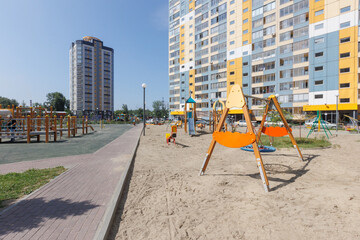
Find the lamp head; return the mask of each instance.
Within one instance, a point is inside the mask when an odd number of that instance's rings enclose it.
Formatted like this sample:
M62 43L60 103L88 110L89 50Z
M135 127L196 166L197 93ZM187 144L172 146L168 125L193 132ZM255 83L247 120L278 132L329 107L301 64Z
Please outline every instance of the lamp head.
M147 87L146 83L143 83L142 85L142 89L143 87L144 89Z

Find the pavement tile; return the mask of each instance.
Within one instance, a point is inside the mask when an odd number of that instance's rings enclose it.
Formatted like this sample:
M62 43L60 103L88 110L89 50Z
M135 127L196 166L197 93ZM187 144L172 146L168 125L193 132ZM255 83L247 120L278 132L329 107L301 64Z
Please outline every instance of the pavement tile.
M142 128L138 126L129 130L112 142L92 154L81 155L76 157L72 156L54 159L50 159L48 165L55 165L65 161L69 166L71 161L75 162L69 170L52 181L16 205L4 212L0 212L0 223L5 223L0 229L0 239L91 239L93 238L103 219L108 205L115 191L116 186L125 172L119 172L118 169L125 169L126 164L132 160L131 151L135 148ZM27 169L19 163L5 164L7 169L16 170L17 167L22 170ZM32 162L38 165L46 164L46 160L39 160L26 162L26 166L30 168ZM112 159L120 159L115 161Z

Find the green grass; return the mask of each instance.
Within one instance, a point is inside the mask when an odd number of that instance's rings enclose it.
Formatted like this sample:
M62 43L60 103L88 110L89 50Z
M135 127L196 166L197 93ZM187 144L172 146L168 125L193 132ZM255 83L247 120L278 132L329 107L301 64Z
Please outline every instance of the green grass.
M31 169L26 171L22 173L9 173L4 175L0 175L0 208L5 206L5 201L12 200L20 198L25 195L29 194L47 183L52 179L67 170L62 166L60 167L44 169Z
M317 138L295 138L300 148L321 148L330 147L331 143L324 137L323 137L319 139ZM277 138L272 138L273 144L272 142L273 147L278 148L292 148L293 146L289 137L275 137ZM261 138L261 142L260 144L266 145L270 145L269 137L267 136L262 135Z

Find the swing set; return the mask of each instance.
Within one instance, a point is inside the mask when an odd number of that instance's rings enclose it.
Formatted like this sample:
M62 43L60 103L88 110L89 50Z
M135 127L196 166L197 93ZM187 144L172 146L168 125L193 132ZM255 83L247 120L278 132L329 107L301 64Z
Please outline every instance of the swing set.
M279 137L289 135L294 147L297 151L299 158L303 161L303 157L290 128L281 109L280 105L277 100L276 96L272 95L267 98L260 98L244 95L241 87L236 84L232 88L228 97L220 119L213 134L213 138L207 152L202 166L200 170L200 176L204 174L207 167L216 144L217 143L226 147L233 148L239 148L251 145L253 150L264 188L265 192L269 192L269 183L258 144L262 133L272 137ZM231 132L227 131L223 132L221 131L229 112L230 108L242 108L246 123L247 123L247 133ZM258 133L256 134L253 127L248 107L245 98L255 98L267 102L265 110ZM264 126L267 115L272 108L275 107L279 114L284 125L284 128L276 127L268 127Z

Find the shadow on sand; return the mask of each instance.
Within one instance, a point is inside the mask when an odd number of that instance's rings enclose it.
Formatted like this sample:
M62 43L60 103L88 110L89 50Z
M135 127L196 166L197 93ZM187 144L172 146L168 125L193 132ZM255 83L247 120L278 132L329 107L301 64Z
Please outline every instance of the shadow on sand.
M294 182L300 177L307 173L310 170L305 168L309 165L311 161L321 155L308 154L304 156L304 162L305 164L301 167L302 168L294 169L286 165L280 164L264 164L265 169L267 173L268 179L271 182L279 182L280 184L270 189L270 191L275 191L290 184ZM246 176L257 179L261 179L259 171L255 173L249 174L208 174L206 175L229 176ZM289 179L288 180L270 176L275 174L287 174L294 175ZM289 155L283 154L272 154L272 156L276 155L277 156L284 156L289 157Z

